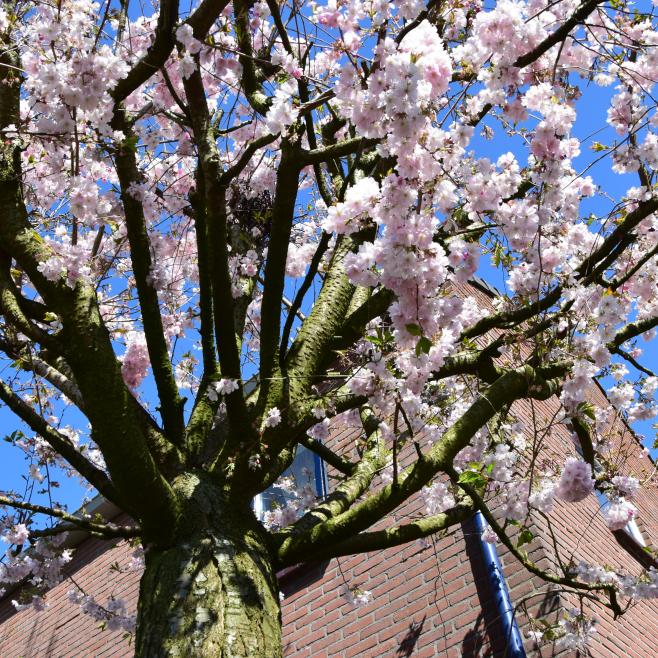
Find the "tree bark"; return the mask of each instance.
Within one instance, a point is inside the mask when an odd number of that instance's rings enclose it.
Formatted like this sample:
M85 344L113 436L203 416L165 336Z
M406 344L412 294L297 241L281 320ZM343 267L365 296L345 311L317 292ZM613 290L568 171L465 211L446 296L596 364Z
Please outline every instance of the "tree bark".
M135 653L137 658L193 657L232 658L278 658L282 656L280 607L277 582L270 553L265 543L263 532L248 503L236 503L225 498L217 486L196 475L186 474L181 489L188 491L188 526L199 528L169 547L147 549L145 570L140 586Z

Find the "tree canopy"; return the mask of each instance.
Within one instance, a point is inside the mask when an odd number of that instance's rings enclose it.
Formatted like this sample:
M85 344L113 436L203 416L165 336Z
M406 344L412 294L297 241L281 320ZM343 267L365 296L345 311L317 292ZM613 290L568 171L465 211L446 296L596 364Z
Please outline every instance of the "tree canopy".
M31 574L38 587L55 583L69 555L56 548L62 532L79 527L100 536L138 538L147 552L135 643L139 655L275 656L281 654L276 568L308 560L381 549L438 533L480 509L492 533L533 573L571 590L599 596L617 614L632 599L657 595L656 570L632 579L595 565L536 567L512 537L534 514L549 519L555 500L578 502L597 489L611 500L605 520L619 532L637 513L630 501L643 480L612 457L614 422L652 419L658 378L642 359L637 338L653 339L658 320L658 122L654 93L658 74L658 30L652 5L624 0L446 1L266 0L131 3L127 0L3 1L0 13L0 344L3 360L0 399L24 424L9 440L29 458L26 492L4 491L4 537L11 546L0 569L0 580L14 583ZM287 485L295 504L269 511L262 524L249 509L252 498L274 484L292 463L299 445L316 452L343 477L323 501ZM119 527L32 501L54 464L70 470L131 516L135 525ZM550 421L572 429L581 456L539 463L536 438L546 426L519 427L512 404L560 396L563 413ZM359 430L359 460L353 461L324 442L336 422ZM371 527L417 494L424 497L428 515L376 531ZM483 269L500 273L505 284L486 307L465 283ZM208 580L206 606L216 612L212 623L198 623L190 574L202 572ZM586 399L594 377L605 383L610 404L596 409ZM129 629L133 621L119 609L103 611L86 601L87 609ZM403 467L398 455L406 446L415 458Z

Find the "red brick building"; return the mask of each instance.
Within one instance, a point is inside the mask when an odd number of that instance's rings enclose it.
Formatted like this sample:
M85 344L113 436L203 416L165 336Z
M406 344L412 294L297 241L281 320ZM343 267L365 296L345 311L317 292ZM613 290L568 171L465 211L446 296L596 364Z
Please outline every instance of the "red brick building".
M528 573L502 546L496 545L524 648L514 655L496 600L490 565L486 562L479 530L472 519L441 536L376 553L344 557L321 563L290 568L279 574L283 595L283 620L285 655L289 658L415 658L473 656L553 655L560 652L550 645L538 649L527 633L530 628L528 617L546 616L557 620L565 609L577 604L576 600ZM529 558L540 567L550 567L555 554L554 540L563 556L596 564L605 564L629 574L638 574L652 560L636 541L651 547L658 545L658 490L654 481L642 489L634 502L640 514L634 537L626 531L611 532L602 519L599 499L593 494L579 504L558 504L552 515L557 530L553 539L544 524L536 523L534 538L528 547ZM115 657L132 655L130 640L118 632L100 631L97 624L66 599L72 581L64 581L45 596L50 609L40 614L31 609L15 612L10 600L17 595L9 591L0 602L0 658ZM102 603L110 596L126 598L134 608L138 597L139 573L126 570L133 550L125 541L108 542L78 535L76 555L66 571L75 583ZM586 611L596 617L598 631L589 647L590 654L598 658L655 658L658 654L658 600L638 602L614 622L610 611L594 602L586 603ZM654 466L630 431L621 426L616 433L616 454L626 463L625 471L640 475L653 472ZM543 454L563 463L565 456L576 453L568 429L556 424L542 446ZM559 410L559 401L554 398L541 402L519 402L512 407L515 416L529 427L531 418L552 418ZM372 603L356 608L344 594L346 584L373 592ZM335 429L331 444L348 452L354 449L353 434ZM416 497L397 513L398 519L425 513L422 502ZM602 404L606 401L601 390L593 386L591 400ZM104 502L99 510L109 519L118 512Z

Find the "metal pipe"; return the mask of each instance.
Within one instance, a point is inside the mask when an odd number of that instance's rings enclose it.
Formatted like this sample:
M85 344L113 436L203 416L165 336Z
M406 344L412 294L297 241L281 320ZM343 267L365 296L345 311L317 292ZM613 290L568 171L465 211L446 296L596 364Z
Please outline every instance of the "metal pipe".
M514 608L511 601L495 544L485 541L482 537L486 524L483 515L478 511L474 516L474 523L482 551L485 566L500 619L503 627L506 644L505 658L527 658L520 632L514 616Z

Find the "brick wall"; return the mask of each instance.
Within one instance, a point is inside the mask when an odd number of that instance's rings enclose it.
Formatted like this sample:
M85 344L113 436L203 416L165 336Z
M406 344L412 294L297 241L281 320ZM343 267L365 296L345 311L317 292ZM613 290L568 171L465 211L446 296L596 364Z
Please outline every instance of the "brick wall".
M281 575L285 655L289 658L414 657L505 656L504 639L482 564L480 546L471 526L467 523L444 536L373 554L346 557L293 569ZM0 603L0 657L5 658L123 657L132 655L130 644L121 634L97 630L98 625L65 598L73 583L63 582L48 593L49 610L45 613L15 612L7 598ZM124 598L136 605L139 573L113 571L112 564L126 568L132 550L126 542L109 543L87 538L78 548L68 571L76 583L103 603L110 595ZM620 548L600 518L595 497L554 512L559 541L563 549L573 551L575 559L583 558L637 571L639 566ZM604 658L620 657L653 658L658 652L658 602L641 602L615 623L603 607L596 606L594 612L599 620L599 632L591 651L593 656ZM515 605L529 596L528 607L533 615L559 610L561 606L574 604L569 598L551 594L545 585L527 573L505 550L500 551L512 600ZM658 496L652 487L636 501L643 515L645 538L655 540L658 535ZM344 583L374 592L373 604L354 608L343 595ZM541 566L548 566L547 537L539 532L529 549L529 557ZM418 500L412 500L400 516L421 513ZM523 632L527 629L525 616L520 609L517 617ZM534 646L526 639L526 648L530 654ZM552 655L550 648L542 650L542 655Z
M493 655L503 655L501 632L483 570L477 538L458 529L446 537L362 556L353 556L293 569L281 575L281 589L284 594L283 613L285 655L291 657L430 656ZM121 634L98 630L98 625L67 600L66 594L73 584L69 581L56 586L46 597L50 609L41 614L29 609L16 613L7 598L0 603L0 654L1 658L120 657L133 655L129 643ZM132 572L117 573L110 567L115 563L126 568L132 550L126 542L108 543L89 538L80 545L68 571L78 585L101 602L111 595L124 598L136 606L139 574ZM344 579L352 586L357 585L374 593L374 604L361 608L354 608L342 594Z
M469 522L441 536L373 554L351 556L288 570L280 575L283 604L284 645L286 658L406 658L476 656L505 656L505 639L484 571L478 538ZM131 656L130 642L119 633L99 632L96 624L65 599L72 582L63 582L48 593L49 610L44 614L28 610L16 613L7 597L0 601L0 658ZM565 560L607 564L630 573L638 573L641 567L619 544L603 522L596 497L592 495L579 504L559 505L551 516L553 536ZM654 658L658 653L658 601L638 603L616 622L608 610L590 601L585 608L597 617L599 631L590 650L596 658ZM111 544L88 538L79 547L68 570L75 582L102 602L114 594L136 605L139 574L110 570L114 563L125 569L132 550L125 541ZM579 603L574 598L550 587L526 571L503 547L498 548L522 634L528 630L528 616L548 615L556 620L564 609ZM653 471L653 462L641 454L640 445L621 423L610 428L618 458L626 460L626 471L639 475ZM641 515L639 524L648 545L658 545L658 491L654 483L642 491L635 503ZM557 398L545 401L516 403L512 411L525 425L527 437L533 441L534 420L555 418L559 411ZM576 453L567 427L557 423L542 440L541 458L563 463L566 455ZM542 568L554 566L552 538L545 521L537 517L534 528L536 537L527 548L530 559ZM425 513L420 500L416 496L377 528ZM373 592L373 603L357 609L343 595L345 584ZM332 442L340 451L354 451L354 433L334 427ZM603 404L603 392L593 386L591 400ZM541 656L555 655L552 647L543 647ZM526 649L530 655L537 648L526 638ZM488 304L487 296L482 294L481 304Z
M133 550L127 542L109 542L89 537L78 546L66 572L72 579L64 581L48 592L45 598L49 607L45 612L37 613L31 609L15 612L10 600L17 594L10 592L0 603L0 657L5 658L92 658L124 657L133 655L129 645L121 632L99 631L97 622L81 612L78 606L68 601L67 592L79 586L88 593L94 595L99 603L103 603L111 596L125 599L136 609L140 574L126 570ZM123 570L120 574L112 566L116 565Z

